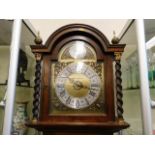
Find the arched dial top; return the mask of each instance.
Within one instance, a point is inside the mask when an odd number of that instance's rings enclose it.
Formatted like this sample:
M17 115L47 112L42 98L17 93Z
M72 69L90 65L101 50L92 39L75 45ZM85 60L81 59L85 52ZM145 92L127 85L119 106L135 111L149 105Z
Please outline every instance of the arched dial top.
M56 79L55 86L56 93L61 102L66 106L73 109L80 109L85 108L93 104L97 99L99 97L101 88L100 89L101 83L101 81L97 73L89 66L82 62L78 62L76 63L72 63L63 69L58 75Z
M84 41L76 40L69 42L62 47L60 51L59 58L58 62L69 62L78 61L76 60L81 61L96 62L96 55L95 50L91 45Z

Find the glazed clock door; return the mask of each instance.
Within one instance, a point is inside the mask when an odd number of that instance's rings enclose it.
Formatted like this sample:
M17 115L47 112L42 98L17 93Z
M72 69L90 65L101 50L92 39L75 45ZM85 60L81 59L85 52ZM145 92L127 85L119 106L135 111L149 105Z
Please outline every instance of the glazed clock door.
M51 91L50 110L51 115L57 114L61 115L68 114L81 114L79 115L86 114L103 114L105 110L104 99L104 62L97 62L97 58L96 53L94 48L86 42L77 40L76 41L72 41L65 44L61 47L58 57L58 62L53 62L51 65L52 70L51 71L51 87L52 93Z

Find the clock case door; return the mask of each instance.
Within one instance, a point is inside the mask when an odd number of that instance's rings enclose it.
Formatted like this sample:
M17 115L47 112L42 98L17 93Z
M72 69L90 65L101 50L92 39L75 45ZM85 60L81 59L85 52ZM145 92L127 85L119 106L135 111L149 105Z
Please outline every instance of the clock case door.
M99 31L93 27L87 25L79 24L72 24L63 27L59 29L52 34L47 41L45 45L39 44L41 45L35 45L31 46L33 54L40 55L40 61L42 64L40 71L41 75L40 77L41 83L38 89L40 89L38 110L38 116L28 126L33 127L41 131L45 134L83 134L81 133L88 134L112 134L112 133L120 130L129 126L126 122L122 121L121 123L117 120L117 116L115 100L114 93L115 92L114 85L113 65L114 59L114 52L123 52L125 45L119 45L121 44L114 45L109 43L106 37ZM51 70L51 63L58 61L59 52L64 45L72 41L83 41L87 43L93 47L96 53L97 58L97 62L104 62L104 84L103 88L104 90L104 94L102 94L105 106L105 112L102 114L86 114L82 113L70 114L50 115L51 104L51 81L52 75Z

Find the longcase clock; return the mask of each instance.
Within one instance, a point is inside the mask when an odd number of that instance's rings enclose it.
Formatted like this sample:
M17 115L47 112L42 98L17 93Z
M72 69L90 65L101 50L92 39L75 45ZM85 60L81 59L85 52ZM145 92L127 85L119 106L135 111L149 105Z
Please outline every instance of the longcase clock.
M95 28L87 25L79 24L72 24L60 28L52 34L43 46L41 40L36 40L36 45L31 46L32 50L36 58L36 66L34 94L33 109L33 117L32 121L28 123L28 126L43 132L45 134L112 134L128 127L130 125L124 121L123 116L122 85L121 87L121 68L120 59L124 49L125 45L113 41L113 44L110 44L105 35Z

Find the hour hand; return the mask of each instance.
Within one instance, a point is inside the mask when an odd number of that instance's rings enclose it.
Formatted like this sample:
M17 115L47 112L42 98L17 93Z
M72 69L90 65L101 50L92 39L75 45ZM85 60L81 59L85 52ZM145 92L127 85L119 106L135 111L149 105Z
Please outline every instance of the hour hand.
M90 90L98 90L95 88L93 88L86 86L83 85L82 88Z
M95 88L93 88L83 85L83 83L79 81L76 81L72 84L75 84L73 86L77 88L77 87L80 88L86 89L91 90L89 89L94 90L98 90Z

